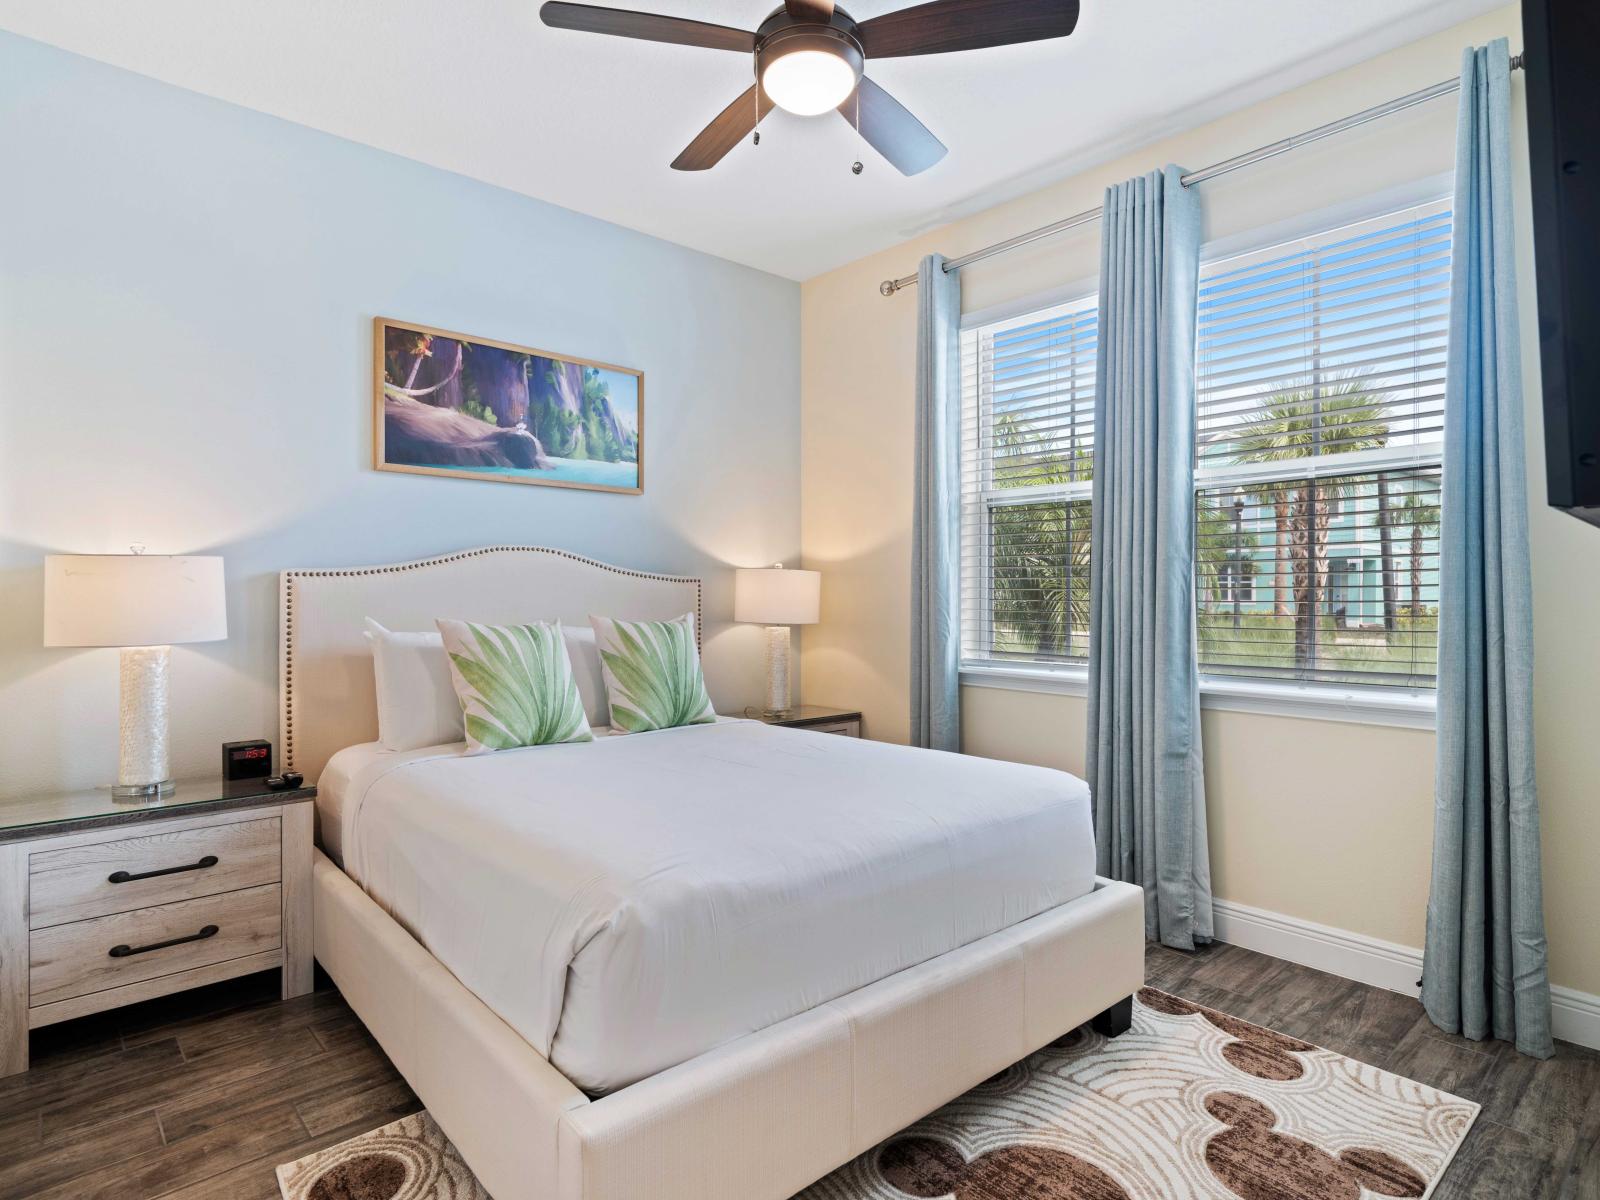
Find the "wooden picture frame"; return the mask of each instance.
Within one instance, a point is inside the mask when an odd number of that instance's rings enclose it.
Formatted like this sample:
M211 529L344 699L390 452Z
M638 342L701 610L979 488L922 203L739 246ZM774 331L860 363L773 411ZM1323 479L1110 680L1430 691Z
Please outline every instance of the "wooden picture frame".
M373 321L373 458L375 470L641 495L644 484L644 376L643 371L379 316Z

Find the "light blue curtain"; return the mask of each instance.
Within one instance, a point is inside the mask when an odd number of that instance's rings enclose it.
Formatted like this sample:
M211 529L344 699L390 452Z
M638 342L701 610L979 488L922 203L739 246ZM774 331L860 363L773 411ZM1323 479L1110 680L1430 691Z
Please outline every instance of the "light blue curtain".
M917 359L915 407L915 490L913 504L911 651L911 742L918 747L957 751L960 743L959 682L959 493L960 397L959 336L961 296L959 273L944 271L944 258L931 254L920 263L918 278Z
M1440 537L1440 609L1434 854L1426 931L1423 1002L1432 1021L1448 1032L1513 1041L1520 1051L1544 1059L1553 1053L1542 892L1532 716L1532 621L1516 274L1513 249L1508 43L1502 39L1464 55L1459 106Z
M1194 539L1195 331L1201 218L1199 197L1180 183L1181 170L1171 166L1107 190L1103 217L1092 527L1087 773L1092 788L1099 873L1144 887L1147 937L1176 948L1191 949L1212 937L1212 909L1199 711L1193 596Z

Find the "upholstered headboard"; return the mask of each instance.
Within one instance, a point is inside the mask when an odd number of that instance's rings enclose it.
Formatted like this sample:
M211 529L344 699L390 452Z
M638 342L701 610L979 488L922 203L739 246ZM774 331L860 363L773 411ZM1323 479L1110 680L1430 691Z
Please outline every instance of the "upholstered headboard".
M396 631L432 631L436 617L449 617L485 623L510 623L558 619L569 624L586 625L589 613L633 619L666 619L694 612L697 638L701 636L701 580L622 569L559 549L496 545L413 562L377 566L289 570L280 575L280 737L284 765L315 781L329 758L341 748L377 739L376 697L371 656L363 634L366 616Z

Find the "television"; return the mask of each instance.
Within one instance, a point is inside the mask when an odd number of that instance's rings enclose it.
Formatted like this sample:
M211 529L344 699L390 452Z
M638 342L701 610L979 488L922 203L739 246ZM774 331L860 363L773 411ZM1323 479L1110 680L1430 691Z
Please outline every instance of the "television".
M1549 504L1600 526L1600 4L1595 0L1522 0L1525 74Z

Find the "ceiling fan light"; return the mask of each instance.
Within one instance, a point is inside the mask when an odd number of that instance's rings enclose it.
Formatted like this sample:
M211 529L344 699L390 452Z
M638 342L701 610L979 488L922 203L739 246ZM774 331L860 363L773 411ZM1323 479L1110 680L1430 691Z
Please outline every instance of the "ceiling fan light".
M850 95L857 83L858 71L842 57L825 49L797 49L773 59L767 63L761 79L763 89L773 103L791 113L802 116L818 115L836 108Z

